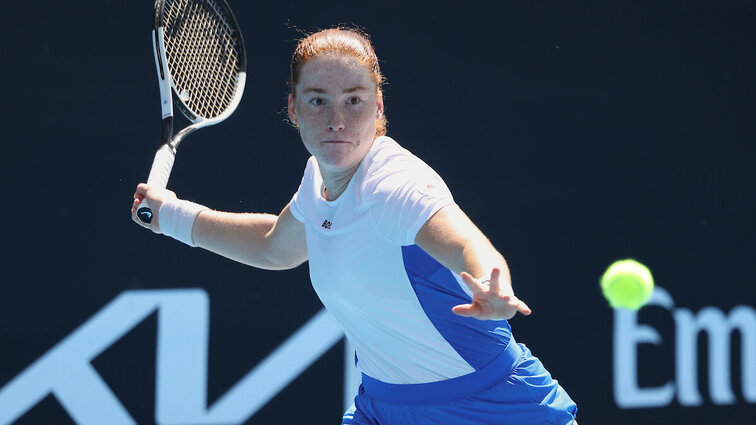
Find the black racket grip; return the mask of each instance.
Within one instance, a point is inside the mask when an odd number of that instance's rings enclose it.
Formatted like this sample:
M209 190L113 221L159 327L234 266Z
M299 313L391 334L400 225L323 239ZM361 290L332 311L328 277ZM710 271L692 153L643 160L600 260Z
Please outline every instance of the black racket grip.
M150 224L152 221L153 214L151 208L147 206L142 207L140 206L137 210L137 216L142 223Z

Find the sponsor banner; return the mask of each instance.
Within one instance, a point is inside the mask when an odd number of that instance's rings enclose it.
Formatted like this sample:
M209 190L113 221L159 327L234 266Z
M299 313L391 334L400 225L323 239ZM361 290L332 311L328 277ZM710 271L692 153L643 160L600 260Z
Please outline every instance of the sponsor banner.
M308 155L296 130L284 122L290 57L300 32L351 21L370 32L388 82L383 88L390 135L434 168L448 185L456 201L508 260L515 292L534 310L531 316L511 320L515 339L528 345L578 404L580 424L751 424L756 410L756 237L755 144L756 79L752 36L756 10L751 1L731 0L622 4L596 0L573 5L532 2L343 2L332 5L309 1L261 2L230 0L247 42L249 62L246 92L237 112L223 124L199 131L184 142L168 186L181 197L224 211L278 213L297 190ZM5 207L0 262L0 424L116 424L335 424L356 392L353 351L310 287L307 266L277 273L252 269L141 229L127 216L136 183L145 180L160 137L160 111L150 33L152 2L11 2L0 16L4 36L3 149L0 161ZM609 309L597 281L610 262L630 256L649 266L658 285L648 306L636 312Z

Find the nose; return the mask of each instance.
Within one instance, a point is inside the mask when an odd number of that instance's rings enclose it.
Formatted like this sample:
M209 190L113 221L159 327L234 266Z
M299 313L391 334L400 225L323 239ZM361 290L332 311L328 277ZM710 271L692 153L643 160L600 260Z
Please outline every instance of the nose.
M328 131L341 131L345 129L345 115L341 108L335 107L331 111L330 118L328 122Z

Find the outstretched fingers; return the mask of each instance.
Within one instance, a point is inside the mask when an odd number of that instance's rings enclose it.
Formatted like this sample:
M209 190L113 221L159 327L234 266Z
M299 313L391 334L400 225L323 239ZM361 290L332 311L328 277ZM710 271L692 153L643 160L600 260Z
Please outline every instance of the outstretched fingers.
M462 272L460 275L465 283L472 292L474 294L484 292L487 288L481 285L479 281L467 272Z
M470 290L475 294L485 292L490 292L498 294L500 290L500 283L501 269L497 267L494 267L491 272L490 278L481 277L479 280L475 278L467 272L462 272L461 277Z
M490 280L489 285L491 292L498 294L500 290L500 281L501 271L499 267L494 267L491 272Z
M452 312L460 316L467 317L472 317L476 315L476 310L473 304L462 304L456 306L452 308Z
M518 298L514 296L512 296L511 305L515 306L518 312L524 315L529 315L533 312L532 311L528 305L524 302Z

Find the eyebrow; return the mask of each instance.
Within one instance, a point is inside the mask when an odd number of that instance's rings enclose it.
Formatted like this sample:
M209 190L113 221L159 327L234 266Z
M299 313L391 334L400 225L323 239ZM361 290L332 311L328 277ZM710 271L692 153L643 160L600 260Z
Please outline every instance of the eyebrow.
M303 93L317 93L324 94L327 92L325 89L317 87L308 87L303 90ZM353 93L359 91L364 91L368 90L366 87L362 86L357 86L349 88L343 90L343 93Z

